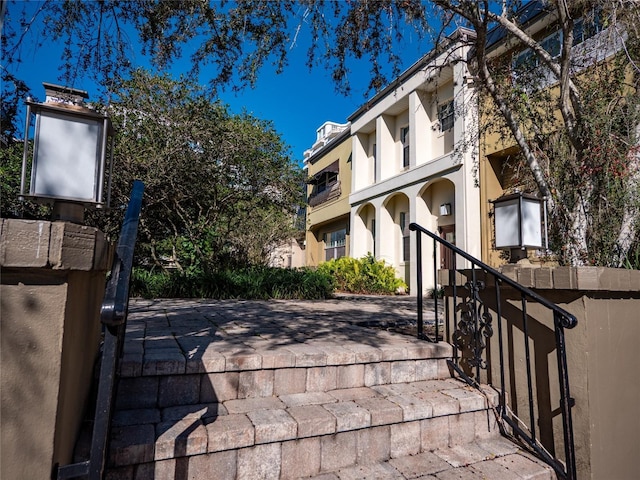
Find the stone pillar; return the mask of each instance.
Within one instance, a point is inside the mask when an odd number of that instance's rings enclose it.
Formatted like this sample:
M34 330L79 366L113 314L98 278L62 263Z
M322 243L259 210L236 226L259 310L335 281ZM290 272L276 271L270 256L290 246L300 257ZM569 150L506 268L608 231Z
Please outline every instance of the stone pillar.
M110 248L103 233L96 228L61 222L2 219L0 226L0 266L2 270L0 286L1 391L1 478L24 479L48 479L56 463L63 465L72 462L73 450L82 421L100 342L99 312L104 293L106 271L110 265Z

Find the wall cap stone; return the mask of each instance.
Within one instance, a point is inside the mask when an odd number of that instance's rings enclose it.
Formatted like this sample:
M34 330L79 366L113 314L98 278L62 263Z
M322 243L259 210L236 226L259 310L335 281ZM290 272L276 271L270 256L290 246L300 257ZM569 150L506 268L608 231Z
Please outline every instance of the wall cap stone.
M97 228L65 222L55 221L12 219L0 219L0 266L6 268L48 268L56 270L107 271L110 267L113 250L104 233Z
M618 268L596 267L587 266L583 267L565 267L561 266L547 267L538 267L511 265L505 265L497 269L504 275L528 288L539 290L570 290L620 292L636 292L640 294L640 270L634 270ZM453 283L447 270L439 270L438 281L444 286L451 286ZM470 275L466 274L471 270L463 270L456 273L455 281L458 286L464 285ZM477 270L476 279L487 281L483 272ZM493 284L493 280L487 283Z

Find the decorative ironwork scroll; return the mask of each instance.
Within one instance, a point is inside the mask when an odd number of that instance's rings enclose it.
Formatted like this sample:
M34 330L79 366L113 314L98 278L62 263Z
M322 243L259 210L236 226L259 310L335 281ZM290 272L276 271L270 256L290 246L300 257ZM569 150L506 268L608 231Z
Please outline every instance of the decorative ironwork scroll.
M485 288L485 281L470 281L465 283L464 287L468 292L465 299L455 306L460 313L460 318L456 329L453 333L452 339L454 346L463 352L467 352L470 356L465 359L465 363L469 366L476 369L480 368L487 369L487 363L484 357L484 352L487 346L487 339L493 336L492 316L488 308L482 301L480 297L479 292ZM473 376L472 372L469 373Z

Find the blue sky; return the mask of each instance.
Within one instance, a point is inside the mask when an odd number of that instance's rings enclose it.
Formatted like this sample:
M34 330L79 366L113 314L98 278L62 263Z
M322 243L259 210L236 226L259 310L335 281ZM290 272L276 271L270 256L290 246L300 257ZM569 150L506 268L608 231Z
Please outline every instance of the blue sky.
M220 99L229 105L232 111L239 113L244 109L259 118L272 121L276 130L290 147L293 160L302 162L303 154L315 141L316 129L328 120L343 123L366 99L364 95L369 81L369 68L367 62L352 62L348 65L352 73L349 77L352 91L348 98L337 93L329 72L318 66L310 72L305 64L308 40L301 34L295 47L290 50L289 65L282 74L276 75L270 65L265 66L259 75L255 89L247 88L237 94L228 89L220 94ZM43 98L42 82L59 83L59 69L62 46L49 43L39 49L35 48L33 43L27 40L22 47L23 62L12 70L16 75L27 83L38 98ZM429 49L426 42L416 40L403 45L403 68L407 68ZM99 87L86 79L79 78L73 87L88 91L90 99L98 94ZM132 63L138 66L148 66L148 61L134 44ZM189 70L188 60L175 62L172 73L176 76ZM31 1L29 7L35 8L40 2ZM204 84L207 79L205 69L201 78ZM16 7L10 4L9 9Z

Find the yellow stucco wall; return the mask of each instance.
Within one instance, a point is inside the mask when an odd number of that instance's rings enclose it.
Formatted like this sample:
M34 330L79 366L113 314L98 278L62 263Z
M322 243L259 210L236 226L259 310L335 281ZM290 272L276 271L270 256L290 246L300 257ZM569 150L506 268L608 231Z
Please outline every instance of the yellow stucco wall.
M350 135L340 137L328 144L308 165L308 176L312 177L319 172L337 160L339 161L339 170L338 179L341 191L340 196L315 206L307 206L306 243L306 266L316 266L324 260L324 249L323 234L343 228L349 233L349 220L350 212L349 195L351 191L351 176L352 172L351 163L352 141ZM312 185L307 185L307 197L311 193ZM346 255L349 255L349 242L347 237L346 248Z

